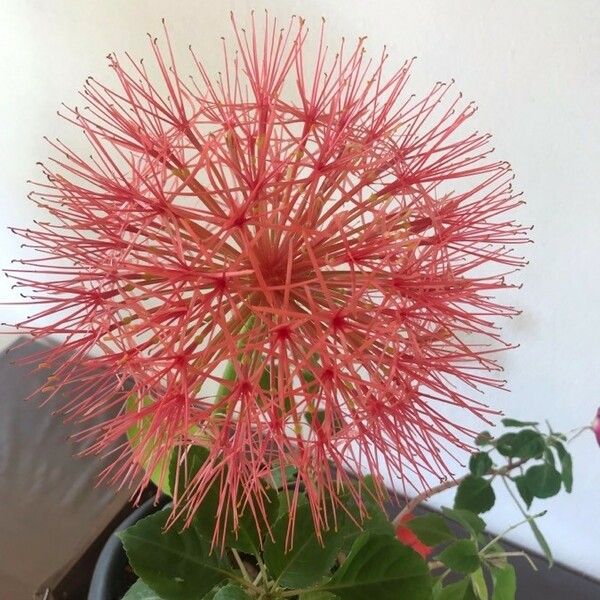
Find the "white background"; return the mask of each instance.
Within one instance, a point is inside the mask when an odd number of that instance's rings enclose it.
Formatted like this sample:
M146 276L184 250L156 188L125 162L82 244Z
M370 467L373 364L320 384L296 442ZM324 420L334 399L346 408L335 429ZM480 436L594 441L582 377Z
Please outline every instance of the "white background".
M535 224L534 244L526 248L530 264L518 277L525 287L509 298L525 312L506 326L506 336L522 345L502 359L512 392L486 395L489 403L518 418L548 420L558 429L567 430L589 422L600 402L599 384L600 206L600 2L567 0L418 2L405 0L331 1L304 0L300 6L289 0L257 2L255 9L267 8L285 21L299 10L314 30L325 16L329 41L336 45L340 36L368 35L368 48L377 56L385 43L398 67L406 57L417 56L413 84L417 92L438 80L457 79L458 88L481 106L473 125L493 133L498 156L510 160L517 174L516 187L524 190L528 202L519 215L522 222ZM148 55L146 32L160 33L160 18L165 16L185 66L189 42L214 72L219 68L219 36L229 33L228 11L234 9L241 23L248 17L249 2L158 0L130 1L104 0L0 0L0 259L5 267L21 243L6 231L5 225L24 225L37 216L31 203L26 201L27 179L38 176L34 163L49 154L41 135L61 135L68 127L54 115L60 103L77 104L76 92L89 74L110 81L105 57L108 52L130 50L134 56ZM564 494L546 503L550 510L540 523L559 561L600 577L600 449L589 434L574 442L575 489L571 497ZM486 517L497 532L519 519L515 508L503 494L495 510ZM26 309L0 307L0 321L14 321L26 314ZM523 544L536 545L524 527L510 536ZM1 279L0 295L2 300L14 298L7 280Z

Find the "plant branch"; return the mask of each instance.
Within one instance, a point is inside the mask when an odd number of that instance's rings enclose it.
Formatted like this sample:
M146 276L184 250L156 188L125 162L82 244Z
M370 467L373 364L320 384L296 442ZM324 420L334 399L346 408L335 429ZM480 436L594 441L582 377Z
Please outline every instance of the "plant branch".
M398 526L404 516L413 512L416 507L426 500L437 494L449 489L459 486L466 478L468 474L457 479L453 479L442 483L434 487L422 492L410 500L391 522L394 527ZM513 463L512 462L498 469L492 469L489 474L494 477L498 476L503 477L515 469L523 465L527 459L521 459Z
M535 515L527 515L525 519L509 527L495 537L487 544L480 550L480 554L485 554L486 550L498 542L503 538L510 532L524 524L529 523L531 519L535 519L545 515L547 511L543 511Z
M250 584L254 585L253 581L248 572L239 554L236 549L232 548L231 551L240 570L245 581L250 583Z
M489 553L485 555L485 559L490 559L492 560L497 558L504 559L510 557L522 557L526 559L529 563L533 570L537 571L538 569L536 565L525 551L514 551L512 552Z

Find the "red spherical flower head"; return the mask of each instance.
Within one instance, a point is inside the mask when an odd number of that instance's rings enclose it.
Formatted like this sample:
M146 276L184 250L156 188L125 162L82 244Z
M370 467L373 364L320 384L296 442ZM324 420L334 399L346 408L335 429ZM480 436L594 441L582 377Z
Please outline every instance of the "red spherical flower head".
M405 545L410 547L424 558L426 558L432 553L432 547L426 545L420 541L410 528L405 525L415 517L412 513L406 513L401 519L396 530L396 538Z
M501 341L496 320L518 313L494 300L494 292L510 286L504 277L524 263L512 253L514 245L527 241L527 231L505 214L523 202L511 189L512 176L507 163L490 158L489 135L463 131L475 108L440 82L420 99L405 92L410 62L390 73L386 54L374 61L366 57L362 39L354 46L328 51L322 28L315 45L299 18L283 29L267 16L263 27L233 28L236 52L225 51L225 67L214 81L192 50L195 75L185 77L176 66L167 33L165 47L152 38L153 64L108 56L117 81L115 89L89 78L83 91L86 107L69 109L63 116L84 134L89 148L81 152L53 140L56 156L43 168L47 179L38 185L32 197L49 215L48 222L16 231L41 253L11 273L41 311L18 325L33 335L60 334L63 342L46 360L55 365L54 383L80 381L82 391L62 408L80 421L105 414L104 422L85 433L94 437L93 451L101 452L137 425L132 446L124 444L105 476L119 482L148 483L150 475L175 449L183 468L186 451L196 443L207 447L210 456L186 489L174 498L174 511L190 518L214 482L221 491L220 517L249 507L260 521L265 512L264 480L274 468L296 467L298 480L288 493L292 512L301 489L308 495L317 532L327 526L324 503L341 509L342 486L360 502L361 489L349 471L401 477L403 491L422 488L428 475L446 476L445 457L471 431L444 416L445 408L456 407L483 417L489 410L462 390L501 386L493 353L508 346Z

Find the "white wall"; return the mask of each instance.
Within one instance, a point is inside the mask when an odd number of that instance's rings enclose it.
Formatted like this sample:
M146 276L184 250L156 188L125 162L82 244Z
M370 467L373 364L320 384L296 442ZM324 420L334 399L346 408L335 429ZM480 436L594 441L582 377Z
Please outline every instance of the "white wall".
M522 221L535 224L535 244L526 249L531 265L519 276L525 287L511 298L525 313L506 328L507 338L520 341L522 347L503 358L513 393L488 395L489 403L518 418L547 420L563 431L590 421L600 400L599 385L600 206L598 198L600 183L600 2L566 0L417 2L409 0L332 1L304 0L301 13L316 27L322 14L327 18L329 39L336 43L340 36L369 35L368 45L376 54L385 43L398 64L406 57L417 55L413 84L420 90L433 81L454 78L467 97L479 102L476 126L494 133L498 155L511 161L517 174L517 186L525 191L529 204L520 212ZM0 233L0 258L4 264L15 254L18 241L5 231L6 224L27 224L36 214L25 198L29 187L24 181L38 175L34 163L49 154L40 136L60 134L67 128L54 116L60 102L76 103L76 93L87 74L109 77L104 56L111 50L130 50L134 55L147 54L145 32L160 32L160 18L165 16L183 55L189 41L216 71L218 36L228 32L228 12L232 7L242 21L251 3L243 1L167 0L122 1L114 0L1 0L0 5ZM559 560L599 577L600 503L600 450L589 435L575 442L575 491L546 503L550 511L541 524ZM497 532L518 519L516 511L505 496L488 519ZM255 8L267 8L284 19L301 8L291 0L255 1ZM26 313L22 309L2 307L1 322ZM522 543L535 545L525 527L511 536ZM13 299L8 281L1 279L0 299Z

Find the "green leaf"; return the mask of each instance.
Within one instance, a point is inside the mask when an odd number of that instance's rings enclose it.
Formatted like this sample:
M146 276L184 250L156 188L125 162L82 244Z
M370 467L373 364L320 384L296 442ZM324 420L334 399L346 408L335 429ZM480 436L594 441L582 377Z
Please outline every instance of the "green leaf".
M342 600L364 600L370 598L374 600L396 600L403 598L414 600L431 600L432 582L427 563L413 550L401 544L391 536L365 533L357 539L346 559L330 580L321 586L320 590L332 592Z
M146 437L149 436L152 423L152 418L151 414L146 414L129 428L126 433L127 438L133 450L141 443L145 444L145 452L140 461L145 470L148 463L151 460L155 443ZM152 482L168 496L172 496L171 490L168 480L168 469L170 457L167 456L156 464L152 472L151 477ZM140 403L137 395L133 394L126 399L125 408L126 413L134 413L139 412L152 404L154 400L149 396L145 396Z
M179 464L177 453L175 451L169 465L169 488L173 490L173 494L177 493L177 496L181 496L185 491L189 483L207 460L209 453L208 449L202 446L196 445L191 445L185 456L184 460Z
M523 474L514 478L513 480L521 497L526 504L527 508L529 508L532 502L534 497L533 493L529 487L527 479Z
M559 442L554 443L561 465L561 475L565 490L569 493L571 493L573 484L573 471L572 458L563 444Z
M550 548L546 540L538 526L533 517L529 517L528 522L533 532L536 539L548 561L549 565L552 566L553 562L553 556Z
M155 592L149 587L140 579L127 591L122 600L165 600Z
M446 522L440 515L432 514L424 516L417 517L403 524L412 531L421 542L429 546L435 546L455 538Z
M471 574L471 582L474 594L480 600L488 600L488 591L482 568L481 567Z
M544 459L546 462L554 467L556 467L556 461L552 452L550 448L546 448L544 451Z
M443 514L450 519L460 524L474 536L476 537L484 531L486 525L484 520L476 514L470 511L461 509L451 509L447 507L442 507Z
M353 497L348 492L344 498L344 502L347 513L341 526L342 544L340 550L346 553L349 552L356 539L365 532L395 537L395 529L391 523L388 516L381 508L374 498L376 494L375 484L371 475L363 478L362 483L365 489L362 492L362 500L367 514L362 514Z
M514 457L514 441L516 437L517 433L506 433L496 440L496 448L499 453L504 456L510 457Z
M543 455L546 445L544 438L540 433L529 429L519 431L516 435L513 442L513 448L514 454L511 456L527 460L533 458L539 458Z
M274 375L274 382L276 384L272 387L271 380L271 374L270 369L267 365L264 369L260 379L259 384L262 389L266 391L270 391L273 387L277 390L277 374Z
M256 521L258 517L260 525L269 525L275 521L279 506L277 492L273 489L265 487L263 498L266 515L257 514L256 517L248 507L239 514L236 528L231 510L227 514L227 520L218 524L220 530L217 535L219 542L223 541L225 546L229 546L250 554L256 554L261 546L261 535ZM185 490L208 458L209 453L207 449L201 446L194 445L190 447L181 463L175 455L171 461L169 469L169 481L172 490L177 489L179 495L183 494ZM217 524L216 518L221 500L219 484L216 480L210 487L203 500L198 507L193 520L194 525L201 534L212 542ZM220 531L224 531L224 538L219 537Z
M327 411L324 409L319 409L315 411L308 411L304 413L304 417L307 423L313 428L317 429L321 426L326 425ZM332 432L337 434L344 427L344 423L338 415L334 414L329 416L331 421L329 424Z
M233 361L228 361L225 367L223 374L223 383L220 384L216 394L216 399L218 400L225 397L230 393L237 375ZM225 383L224 382L230 382L230 386ZM246 327L244 325L244 330Z
M471 585L467 586L463 600L478 600L478 599L473 590L472 582L471 581Z
M317 591L313 591L311 592L307 592L299 594L299 600L337 600L339 597L329 592Z
M452 570L464 573L471 573L477 570L481 564L477 546L470 540L459 540L451 544L438 555L439 560Z
M527 480L527 484L533 495L538 498L547 498L556 495L560 490L562 479L561 475L552 465L546 464L532 466L526 471L525 476Z
M256 555L261 547L261 530L271 526L276 521L279 509L279 499L276 490L267 487L262 497L264 505L265 515L259 513L255 516L250 508L246 507L238 516L238 526L236 531L234 527L233 515L228 515L225 539L225 545L232 547L244 552ZM215 512L211 512L210 507L207 502L208 496L199 507L195 515L194 520L200 530L206 535L213 534L215 525L214 518ZM219 500L219 495L211 491L210 501L213 507L217 507ZM260 519L257 525L256 518Z
M162 510L145 518L119 534L134 572L150 587L166 600L200 600L217 584L233 574L229 569L227 562L216 552L210 554L210 542L201 536L193 526L179 533L174 528L164 530L169 514L168 510Z
M516 574L513 566L507 563L502 569L492 567L491 572L494 586L492 600L515 600L516 590Z
M486 446L492 445L494 439L491 433L487 431L483 431L477 435L474 441L476 445L481 447Z
M489 472L493 465L492 461L487 452L479 452L472 455L469 462L469 467L471 474L477 477L481 477Z
M543 436L539 433L530 429L524 430L517 433L508 433L501 436L496 442L496 448L498 452L504 456L523 459L538 458L542 456L545 448L545 442Z
M355 522L350 516L346 516L340 530L341 534L341 541L340 550L346 553L349 552L354 543L362 534L366 532L379 535L386 535L391 537L395 537L395 530L386 514L378 508L369 505L368 512L370 513L360 521L358 516Z
M472 590L471 581L469 577L466 577L457 582L452 583L439 590L439 592L434 594L434 600L469 600L474 598Z
M306 588L319 582L323 576L327 575L333 565L342 542L341 532L331 529L322 532L322 537L320 541L315 534L314 524L310 504L304 504L297 507L295 516L293 544L291 548L286 548L289 520L289 514L284 515L278 519L272 529L274 541L267 537L264 548L264 561L271 578L276 580L280 586L291 588ZM333 518L328 521L333 524Z
M272 484L275 489L281 489L291 482L295 480L298 472L297 468L288 465L282 470L279 466L274 468L271 472Z
M289 503L293 501L293 492L283 490L278 492L277 496L278 508L278 512L272 523L274 523L278 520L284 517L289 518ZM305 494L299 494L297 501L297 507L308 504L308 500ZM271 537L269 533L267 537Z
M229 584L218 590L214 597L214 600L251 600L251 598L243 589L238 586L234 584Z
M526 427L537 426L538 424L537 422L527 421L520 421L515 419L509 418L505 418L501 420L501 421L504 426L509 427Z
M489 482L481 477L476 477L472 475L468 475L459 485L456 493L454 507L457 509L465 509L477 513L485 512L491 509L495 502L495 494Z

